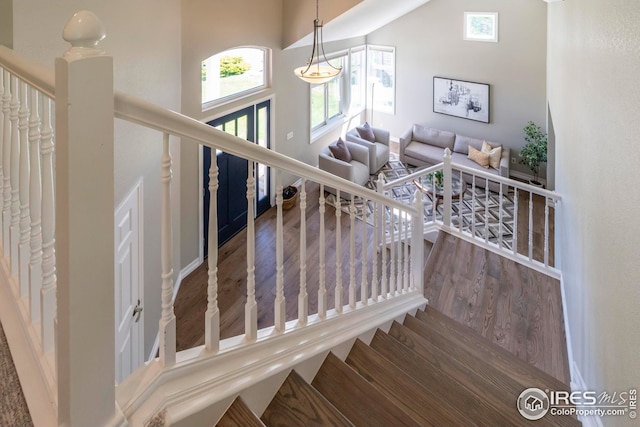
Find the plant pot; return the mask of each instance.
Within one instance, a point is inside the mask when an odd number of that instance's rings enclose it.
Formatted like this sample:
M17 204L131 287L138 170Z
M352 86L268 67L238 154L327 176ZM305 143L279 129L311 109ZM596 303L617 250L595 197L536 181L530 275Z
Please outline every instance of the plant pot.
M283 191L283 202L282 207L286 210L290 209L296 205L298 197L298 191L297 187L293 186L287 186ZM293 192L293 193L290 197L286 198L284 198L289 192Z
M538 181L533 180L529 180L529 184L536 187L540 188L544 188L544 184Z

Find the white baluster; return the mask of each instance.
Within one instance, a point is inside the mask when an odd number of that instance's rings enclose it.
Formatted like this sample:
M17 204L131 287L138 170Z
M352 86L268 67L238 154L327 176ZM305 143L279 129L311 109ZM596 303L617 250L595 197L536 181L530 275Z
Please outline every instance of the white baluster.
M389 284L389 291L390 297L395 296L396 290L396 256L395 249L396 245L395 224L395 209L391 207L390 212L390 239L391 237L390 246L390 261Z
M51 123L52 100L48 97L43 100L43 120L41 153L42 159L42 255L42 268L43 274L41 294L41 306L40 310L42 349L45 354L53 349L54 341L54 319L56 315L57 300L56 296L57 284L55 242L55 198L53 164L54 140L54 134Z
M319 240L319 278L318 301L318 314L321 319L326 318L327 306L326 284L325 271L326 266L325 257L325 206L324 185L320 183L319 204L320 223Z
M489 236L489 184L488 179L485 179L485 214L484 218L485 226L485 242L488 242Z
M381 249L382 253L381 268L381 292L380 292L382 299L387 299L388 295L389 286L388 273L388 248L387 241L388 241L386 229L393 225L386 221L385 220L385 212L389 211L392 218L392 210L383 205L382 204L380 215L381 213L381 221L383 225L381 228Z
M403 287L405 291L409 291L409 229L409 219L408 214L405 210L404 215L404 239L403 243L404 247L404 274Z
M424 270L423 266L424 250L424 239L423 235L424 231L424 220L423 195L421 191L417 191L416 194L413 206L416 211L412 218L412 243L411 254L412 258L411 262L412 274L412 288L419 290L424 294Z
M472 219L472 235L474 239L476 236L476 177L477 176L473 175L472 188L472 213L471 211Z
M342 246L341 229L341 205L340 190L336 189L336 213L335 211L336 218L336 275L335 298L335 309L337 313L343 313L343 296L342 273L342 251L341 244Z
M432 184L432 198L431 196L432 202L432 222L435 223L437 216L437 209L438 199L435 195L437 194L435 175L431 182Z
M255 213L254 203L256 191L256 185L254 172L255 164L253 161L248 161L248 167L247 190L246 194L247 200L247 236L246 240L247 250L247 298L245 306L245 336L247 341L250 342L257 340L257 304L255 296L255 230L254 211Z
M545 267L549 267L549 203L550 199L545 196L545 224L544 247L544 261Z
M533 194L534 193L530 192L529 205L529 219L528 242L528 254L529 260L533 260Z
M513 229L513 243L512 241L513 249L513 255L517 255L518 251L517 246L518 248L518 198L519 200L518 192L518 188L514 187L514 205L513 224L514 222Z
M277 169L276 174L276 204L277 208L276 241L276 296L274 304L274 324L276 331L281 332L285 331L286 315L286 303L284 293L284 278L283 255L283 210L282 206L283 202L283 191L281 171Z
M30 252L29 273L30 293L29 291L31 320L34 322L40 318L40 290L42 286L42 230L41 223L42 201L42 184L40 154L40 143L41 133L40 128L41 122L38 114L39 98L39 92L31 87L30 92L31 115L29 122L30 174L30 202L29 200L31 221L30 226Z
M461 185L458 200L458 220L459 230L462 234L463 228L463 203L464 193L462 192L462 188L463 176L462 171L459 171L459 177Z
M173 304L173 266L172 253L173 247L172 230L171 199L172 161L170 150L169 135L165 133L163 137L163 149L161 161L162 200L161 217L161 253L162 285L161 290L162 310L159 325L160 344L159 349L160 361L163 366L172 366L176 359L176 321Z
M219 186L218 178L219 174L217 160L216 149L210 148L210 155L209 182L208 186L210 203L209 207L208 236L208 254L207 258L208 266L207 297L207 310L205 314L205 347L208 352L217 352L219 349L220 333L220 313L218 303L218 233L217 202L217 193Z
M445 148L444 163L443 169L444 175L444 181L443 183L444 187L443 202L444 200L443 215L443 225L445 230L448 230L451 225L452 196L452 180L451 157L451 152L449 148Z
M374 260L372 286L372 299L377 302L379 294L386 299L386 289L387 285L386 278L386 240L385 207L381 202L377 202L374 217L374 224L377 224L374 228ZM380 172L376 185L377 192L382 195L384 194L384 175ZM378 279L377 275L378 267L378 252L381 252L382 258L380 268L381 281L380 286L381 286L380 293L378 293ZM380 236L380 242L378 242L378 236Z
M362 200L362 239L361 243L362 259L362 265L361 272L362 276L361 281L361 303L366 306L368 302L368 294L367 261L367 228L366 215L367 199L363 197Z
M356 210L354 200L355 195L351 195L350 211L350 269L349 292L349 307L353 309L356 304L356 292L355 285L356 287L355 270L355 214Z
M398 293L402 293L403 289L403 275L402 271L403 265L403 253L402 242L404 237L403 232L404 225L403 224L403 212L398 210L398 230L397 241L395 242L397 250L397 267L396 288Z
M17 77L11 76L11 83L12 98L11 103L11 167L10 187L11 197L10 244L11 270L11 274L16 277L19 275L19 221L20 213L19 190L19 171L20 155L18 114L19 103L18 94L19 90Z
M306 325L308 316L308 304L307 281L307 253L306 248L307 244L306 240L306 181L303 177L301 181L300 198L300 209L301 213L300 226L300 290L298 300L298 320L300 325Z
M2 107L3 111L3 145L2 149L3 153L2 157L3 167L3 180L2 184L3 196L2 220L3 234L3 249L5 258L10 258L10 221L11 217L10 213L11 199L11 186L10 182L11 168L11 107L12 91L10 81L11 77L8 71L4 70L3 73L4 88L3 103Z
M20 150L19 189L19 204L20 208L19 225L19 241L18 260L20 291L20 295L23 297L29 294L30 230L29 195L30 162L29 157L29 122L28 87L25 82L20 82L20 105L19 116Z
M499 234L498 243L500 249L501 247L502 250L503 244L503 185L504 184L500 183L499 198Z

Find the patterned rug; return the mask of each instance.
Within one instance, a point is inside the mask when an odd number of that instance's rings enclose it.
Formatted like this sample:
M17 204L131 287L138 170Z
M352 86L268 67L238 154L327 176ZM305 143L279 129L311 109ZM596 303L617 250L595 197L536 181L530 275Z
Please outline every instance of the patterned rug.
M472 186L468 186L461 203L457 198L452 201L452 227L458 230L461 219L463 232L472 233L475 218L475 236L484 239L487 232L489 242L498 243L501 234L503 247L511 249L513 240L514 213L513 190L504 192L502 198L502 230L500 226L500 194L492 191L485 192L484 188L476 187L474 199ZM418 168L406 165L398 160L397 155L391 154L389 162L375 175L371 175L365 186L370 189L375 191L378 174L382 173L386 182L390 182L414 172ZM417 187L411 181L389 189L388 195L394 199L406 204L412 204ZM373 217L374 203L368 201L364 207L361 198L354 201L356 212L356 217L363 220L363 212L366 222L373 225ZM430 196L423 194L425 224L433 221L433 205ZM437 204L436 215L436 220L442 221L443 201ZM337 206L336 195L328 194L325 201L332 206ZM349 214L349 203L342 199L341 210ZM390 210L386 209L385 215L389 218L391 214ZM485 213L488 206L488 217L485 221Z

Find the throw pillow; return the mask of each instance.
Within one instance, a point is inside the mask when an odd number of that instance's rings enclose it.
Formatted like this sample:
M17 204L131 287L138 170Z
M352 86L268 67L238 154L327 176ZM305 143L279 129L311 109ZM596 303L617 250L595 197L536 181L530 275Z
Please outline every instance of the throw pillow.
M468 147L469 151L468 158L472 160L481 166L488 169L489 167L489 156L488 154L478 150L471 146Z
M492 168L496 169L500 169L500 162L502 154L502 146L493 147L484 140L481 151L484 153L488 154L489 158L489 164Z
M370 142L375 142L375 136L373 131L367 121L363 126L357 126L356 129L360 137Z
M337 142L334 144L329 145L329 149L333 157L348 163L352 161L352 157L344 141L340 137Z

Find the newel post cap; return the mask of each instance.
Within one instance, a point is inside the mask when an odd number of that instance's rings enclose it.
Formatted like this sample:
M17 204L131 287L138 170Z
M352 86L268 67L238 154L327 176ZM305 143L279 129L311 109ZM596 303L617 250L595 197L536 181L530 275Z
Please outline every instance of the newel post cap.
M75 13L67 22L63 30L62 36L64 40L70 43L72 47L63 56L68 59L77 59L105 54L103 50L97 48L98 43L106 37L106 32L103 23L92 11L82 10Z

